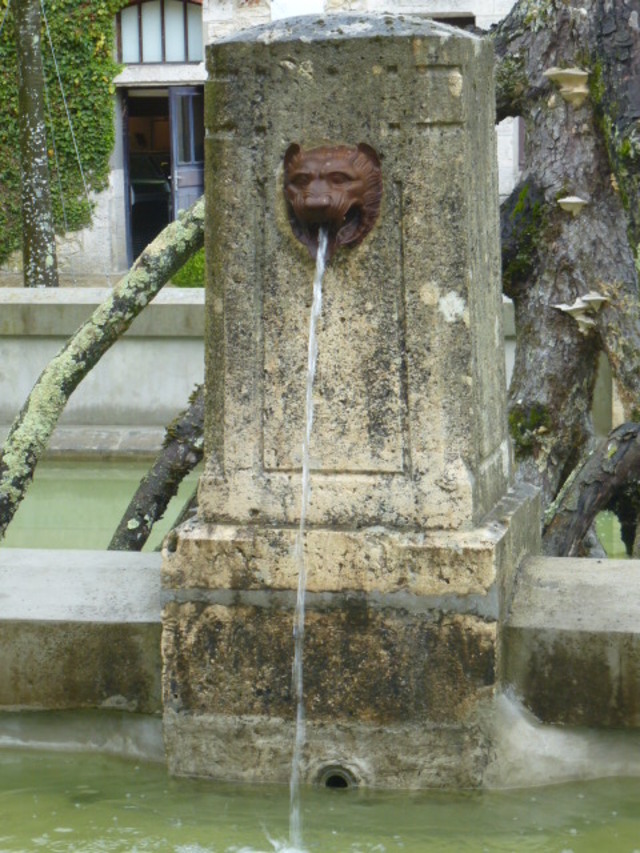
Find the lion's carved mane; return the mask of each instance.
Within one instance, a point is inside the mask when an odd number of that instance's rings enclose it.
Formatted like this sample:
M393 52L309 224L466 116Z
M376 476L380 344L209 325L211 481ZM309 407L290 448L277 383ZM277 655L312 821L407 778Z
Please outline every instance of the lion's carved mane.
M382 194L382 179L379 159L374 149L363 143L356 146L325 146L304 151L296 142L287 149L284 159L284 192L290 223L295 236L307 247L314 258L317 252L319 228L324 227L328 230L329 257L341 246L354 246L360 243L372 228L378 216Z

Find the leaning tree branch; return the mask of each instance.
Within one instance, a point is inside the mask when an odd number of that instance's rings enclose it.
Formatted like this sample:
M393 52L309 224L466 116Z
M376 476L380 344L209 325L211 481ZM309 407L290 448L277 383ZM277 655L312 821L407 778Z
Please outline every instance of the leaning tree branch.
M156 521L162 518L170 500L175 495L182 480L200 461L203 455L204 399L204 386L200 385L193 394L188 408L179 415L167 429L163 446L148 474L144 477L123 516L108 546L109 550L141 551L146 542Z
M204 198L200 198L177 220L169 225L142 253L129 272L116 286L107 298L44 369L12 426L0 454L0 538L2 538L33 476L34 469L45 448L71 394L102 356L129 327L134 319L159 291L166 282L204 242Z
M561 556L579 556L581 542L592 524L598 512L608 507L618 491L631 481L640 477L640 423L625 423L612 431L608 437L588 458L581 468L565 485L556 502L551 505L547 514L549 520L543 533L543 549L545 553Z

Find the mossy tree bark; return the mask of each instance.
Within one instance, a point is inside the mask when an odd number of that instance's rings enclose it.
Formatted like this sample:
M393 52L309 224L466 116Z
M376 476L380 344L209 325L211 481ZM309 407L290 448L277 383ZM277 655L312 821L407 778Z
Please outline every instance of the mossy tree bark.
M526 129L526 168L521 182L502 210L504 290L514 301L517 343L514 373L509 392L509 414L520 479L540 485L544 506L549 504L592 441L591 406L599 352L607 353L628 419L632 419L640 397L640 348L636 258L638 239L638 176L640 172L638 65L640 61L639 0L519 0L509 15L491 31L497 56L498 117L522 116ZM553 67L579 67L589 72L589 94L582 104L570 104L544 72ZM592 303L579 322L561 306L569 306L588 293L599 294L607 299L597 311ZM589 202L577 217L559 207L558 199L576 195Z
M103 355L128 328L134 319L170 278L204 242L204 198L200 198L192 207L171 224L144 250L131 269L105 300L45 368L12 426L0 454L0 539L3 535L32 479L35 466L45 449L70 395Z
M21 194L24 285L29 287L58 286L58 279L55 238L49 178L49 169L44 106L44 77L41 50L40 11L40 0L18 0L14 5L14 20L18 69L20 149L21 161Z

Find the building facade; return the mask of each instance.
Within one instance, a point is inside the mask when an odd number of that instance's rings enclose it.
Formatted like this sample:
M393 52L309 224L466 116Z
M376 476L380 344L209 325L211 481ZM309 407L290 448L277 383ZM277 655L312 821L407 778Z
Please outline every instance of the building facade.
M108 190L96 197L93 226L59 240L58 259L61 284L68 286L112 286L159 231L203 192L204 161L203 90L206 75L204 63L205 45L236 30L299 14L329 14L340 11L380 13L428 14L455 24L473 23L485 29L500 20L513 5L513 0L131 0L116 17L117 51L124 70L115 78L116 93L115 102L116 141ZM518 122L508 120L498 130L498 152L501 195L509 193L519 173L522 148ZM21 258L17 254L0 272L3 285L22 285Z

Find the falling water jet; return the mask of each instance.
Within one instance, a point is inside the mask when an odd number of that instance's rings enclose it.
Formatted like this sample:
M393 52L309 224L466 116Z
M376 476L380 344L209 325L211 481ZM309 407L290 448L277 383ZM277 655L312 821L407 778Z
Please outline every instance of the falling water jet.
M293 687L296 704L296 718L294 748L290 781L290 845L296 849L302 849L302 826L300 802L300 768L305 738L305 717L303 687L303 650L305 611L306 565L304 549L304 538L307 510L310 497L310 444L313 421L313 387L316 369L318 349L316 329L322 306L322 283L327 255L328 235L327 228L319 228L318 245L313 291L313 299L309 327L308 358L306 380L305 415L305 430L302 448L302 478L300 518L294 553L298 572L298 581L296 605L294 616L293 633L294 638Z

